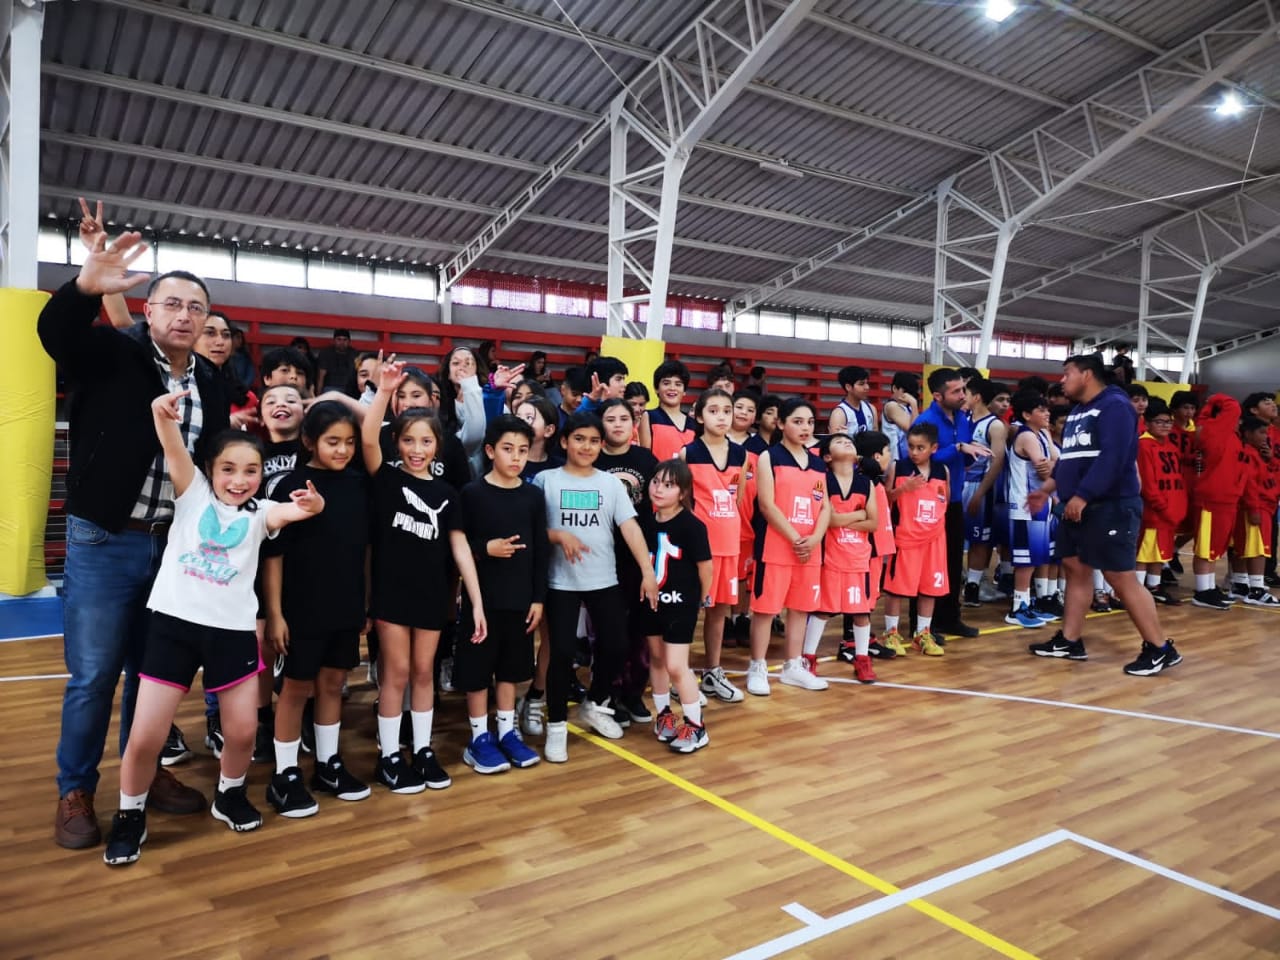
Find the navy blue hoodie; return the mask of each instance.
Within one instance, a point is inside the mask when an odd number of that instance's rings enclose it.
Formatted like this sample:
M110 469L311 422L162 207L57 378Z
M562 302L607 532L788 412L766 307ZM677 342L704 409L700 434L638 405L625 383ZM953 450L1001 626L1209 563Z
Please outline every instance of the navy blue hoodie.
M1091 402L1076 405L1067 418L1063 433L1062 452L1054 473L1059 499L1064 502L1077 495L1090 502L1100 499L1114 499L1139 496L1140 491L1137 464L1138 441L1136 413L1126 392L1118 386L1107 386Z

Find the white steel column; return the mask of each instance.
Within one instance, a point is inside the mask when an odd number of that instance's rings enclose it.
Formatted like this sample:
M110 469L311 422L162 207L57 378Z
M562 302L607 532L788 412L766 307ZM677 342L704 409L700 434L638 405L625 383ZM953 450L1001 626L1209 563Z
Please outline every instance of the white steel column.
M1150 305L1151 256L1154 236L1151 231L1144 231L1141 241L1141 255L1139 305L1139 316L1137 328L1137 342L1135 362L1135 375L1138 380L1146 380L1145 372L1147 367L1148 339L1148 318Z
M1218 273L1220 268L1215 264L1205 268L1200 275L1183 359L1183 375L1187 376L1196 372L1198 361L1196 353L1196 347L1209 286Z
M999 230L985 305L980 340L974 366L985 369L988 362L1005 270L1007 263L1009 248L1017 228L1017 222L1011 220L1004 223Z
M35 289L37 285L37 243L38 230L40 61L43 9L40 5L32 7L17 0L0 0L2 23L0 62L0 202L0 287Z

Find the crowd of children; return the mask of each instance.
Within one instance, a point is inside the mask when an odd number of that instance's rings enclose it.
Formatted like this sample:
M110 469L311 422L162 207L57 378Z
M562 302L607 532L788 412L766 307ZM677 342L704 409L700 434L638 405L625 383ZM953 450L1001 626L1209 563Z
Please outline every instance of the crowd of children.
M311 395L307 364L289 347L266 353L257 410L262 435L230 430L202 475L174 437L172 396L156 400L154 416L179 506L150 605L154 614L142 689L106 856L109 865L135 861L144 838L148 767L190 755L171 719L199 664L211 699L205 742L223 762L213 814L238 831L261 825L243 786L250 759L274 765L265 800L283 818L317 814L316 792L355 802L372 793L339 752L345 682L366 637L378 687L376 783L395 795L447 788L452 779L431 745L437 687L463 691L471 733L461 759L481 775L567 760L569 706L582 725L609 739L643 723L674 752L693 753L710 742L703 706L744 700L720 662L724 645L749 644L746 690L767 697L771 632L782 627L784 655L777 682L807 690L825 690L816 653L830 617L844 617L838 651L862 684L877 681L874 663L915 651L941 658L947 640L934 627L934 603L957 595L966 607L1007 603L1007 623L1031 630L1063 618L1064 580L1055 541L1063 510L1051 495L1069 404L1058 385L1027 377L1013 389L965 370L965 407L949 423L964 454L963 477L939 457L939 428L921 413L920 380L900 372L881 410L871 400L871 373L855 365L838 373L846 397L830 412L718 377L686 408L691 372L677 359L656 367L650 393L617 358L597 356L566 373L553 397L546 378L496 364L486 352L455 347L434 376L389 357L355 354L352 394ZM1132 385L1143 508L1136 574L1159 604L1176 604L1177 546L1194 540L1194 604L1220 611L1233 603L1278 606L1267 580L1280 487L1280 418L1273 398L1177 395L1167 404ZM958 579L948 571L948 512L962 479L968 567ZM1232 578L1225 591L1214 583L1215 563L1229 552ZM876 638L870 617L883 597L883 632ZM301 772L303 751L315 754L310 781ZM1095 607L1118 604L1100 583ZM702 659L690 649L702 616ZM540 755L524 738L545 737ZM591 665L585 688L575 668Z

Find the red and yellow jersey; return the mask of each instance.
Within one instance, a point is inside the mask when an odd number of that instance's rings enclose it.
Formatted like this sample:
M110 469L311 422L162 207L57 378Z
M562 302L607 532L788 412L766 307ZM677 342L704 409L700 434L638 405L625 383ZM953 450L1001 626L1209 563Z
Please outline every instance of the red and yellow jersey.
M684 429L678 428L668 413L660 407L649 411L651 442L651 451L659 462L676 457L685 446L696 438L695 420L690 416L686 416Z
M779 443L767 449L774 486L774 502L799 536L807 536L815 530L826 499L826 466L820 458L806 451L803 461L798 461L786 447ZM793 544L787 540L765 520L763 511L756 515L756 557L768 563L799 565ZM815 550L810 555L809 565L820 565L822 552Z
M894 480L895 500L893 511L895 541L901 547L907 545L923 545L945 536L945 520L950 491L947 467L936 459L930 459L929 474L923 486L913 491L904 490L906 484L911 478L924 475L908 458L897 462Z
M1201 458L1199 475L1195 484L1197 500L1202 504L1229 505L1234 510L1244 491L1247 472L1241 469L1244 445L1238 433L1241 411L1239 402L1226 394L1214 394L1206 402L1200 413L1195 434L1196 446Z
M694 514L705 525L713 556L731 557L738 555L741 538L741 520L737 505L738 493L746 467L746 452L741 445L728 441L726 463L723 470L716 462L705 442L699 437L683 448L684 458L693 478Z
M846 527L830 526L824 536L823 549L823 566L844 572L861 573L869 570L872 552L871 539L867 531ZM870 481L865 475L855 473L851 480L847 491L842 490L839 480L834 474L827 472L827 488L833 513L849 513L865 509L869 497L873 495Z
M1247 475L1246 486L1240 503L1244 509L1260 513L1265 522L1269 522L1268 518L1275 514L1280 498L1280 464L1274 452L1269 460L1264 460L1259 449L1247 444L1243 448L1242 457Z
M1188 509L1188 498L1184 483L1180 448L1169 439L1162 440L1145 433L1138 441L1138 465L1141 483L1141 494L1144 504L1143 527L1177 527L1185 519Z

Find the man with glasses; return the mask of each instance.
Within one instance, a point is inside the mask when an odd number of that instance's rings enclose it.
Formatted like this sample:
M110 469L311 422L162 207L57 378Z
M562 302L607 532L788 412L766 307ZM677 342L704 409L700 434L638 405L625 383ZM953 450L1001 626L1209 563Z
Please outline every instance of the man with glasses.
M98 233L78 276L55 292L38 319L38 332L46 352L58 363L70 390L69 425L70 460L67 478L67 547L63 587L65 660L70 677L64 693L60 739L57 751L59 800L54 841L66 848L94 847L102 838L94 810L94 797L117 684L124 670L119 746L123 754L132 718L147 627L146 601L165 545L175 495L154 430L150 404L156 396L181 390L190 391L180 402L182 436L197 463L203 463L206 443L230 425L227 386L211 364L192 350L209 310L209 290L199 277L178 270L154 278L146 289L145 322L125 331L96 323L104 296L123 293L147 280L146 274L128 274L129 267L146 249L138 233L126 233L109 245L105 233ZM204 798L159 767L147 804L163 812L194 813L204 809Z

